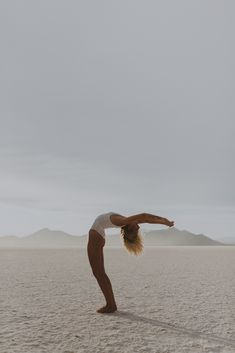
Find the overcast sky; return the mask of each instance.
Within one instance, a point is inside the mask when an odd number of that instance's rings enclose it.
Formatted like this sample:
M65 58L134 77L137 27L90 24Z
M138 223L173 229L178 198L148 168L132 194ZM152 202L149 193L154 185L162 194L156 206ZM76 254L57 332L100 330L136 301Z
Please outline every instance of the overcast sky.
M235 81L234 18L235 4L233 0L155 1L122 0L114 1L70 1L51 0L33 1L1 0L0 5L0 41L1 45L0 68L0 123L0 211L1 217L0 234L26 235L43 227L62 230L75 234L85 234L97 214L112 211L127 215L143 212L148 212L174 219L177 228L208 235L215 239L235 237L235 165L234 161L235 143L234 97ZM163 227L150 225L146 229L158 229Z

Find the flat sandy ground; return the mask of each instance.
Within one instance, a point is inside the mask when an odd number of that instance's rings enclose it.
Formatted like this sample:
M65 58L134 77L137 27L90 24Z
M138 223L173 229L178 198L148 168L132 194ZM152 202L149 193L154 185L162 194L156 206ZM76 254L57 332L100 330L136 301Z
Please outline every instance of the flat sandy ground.
M103 353L174 352L183 353L220 352L235 353L235 247L159 247L157 248L146 248L144 254L138 258L131 256L122 249L105 249L105 259L106 271L112 282L119 310L114 314L97 314L95 310L104 304L103 296L90 269L85 249L61 250L0 250L0 353L37 353L41 352L54 353L60 352L67 353Z

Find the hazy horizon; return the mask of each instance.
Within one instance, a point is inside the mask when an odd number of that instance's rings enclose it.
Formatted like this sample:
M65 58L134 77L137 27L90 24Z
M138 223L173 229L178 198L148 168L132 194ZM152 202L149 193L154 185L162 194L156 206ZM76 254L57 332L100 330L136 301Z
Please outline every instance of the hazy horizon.
M0 162L0 212L1 218L0 235L28 235L42 228L58 229L73 234L85 234L98 214L112 211L127 215L145 212L153 213L175 220L175 227L195 233L202 233L214 239L235 238L235 166L233 162L235 148L234 93L234 23L233 16L235 5L232 1L202 1L152 2L144 3L140 1L98 2L66 2L52 0L33 3L27 0L23 2L1 2L1 49ZM147 229L160 229L164 226L142 225Z

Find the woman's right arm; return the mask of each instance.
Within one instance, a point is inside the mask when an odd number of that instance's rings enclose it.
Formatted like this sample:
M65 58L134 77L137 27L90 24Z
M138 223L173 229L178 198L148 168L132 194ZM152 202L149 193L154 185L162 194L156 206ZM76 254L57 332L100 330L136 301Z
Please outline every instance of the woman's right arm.
M151 214L146 213L145 216L146 222L144 223L157 224L162 224L170 227L174 226L174 221L170 221L166 218Z
M119 226L123 226L129 224L133 222L139 223L143 223L162 224L170 227L174 226L174 221L170 221L166 218L165 218L155 215L147 213L142 213L140 214L134 215L129 217L125 217L120 215L112 215L112 221L115 225Z

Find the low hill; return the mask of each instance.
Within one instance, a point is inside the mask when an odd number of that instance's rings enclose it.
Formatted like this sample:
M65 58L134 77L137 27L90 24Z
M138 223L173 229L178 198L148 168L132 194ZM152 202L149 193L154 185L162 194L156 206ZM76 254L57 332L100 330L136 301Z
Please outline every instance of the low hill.
M87 235L79 236L75 236L61 231L44 228L28 236L24 237L8 236L0 237L0 248L68 248L85 247L88 239ZM194 234L185 230L179 230L173 227L167 229L144 232L143 237L145 246L202 246L225 245L225 244L214 240L202 234ZM111 235L107 231L106 240L106 246L111 247L122 247L122 240L119 234Z
M161 246L168 246L166 245L175 246L195 246L224 245L223 243L214 240L202 234L195 234L190 232L186 230L179 230L173 227L172 228L154 231L150 231L146 233L145 241L145 245L149 245L152 246L156 245Z

